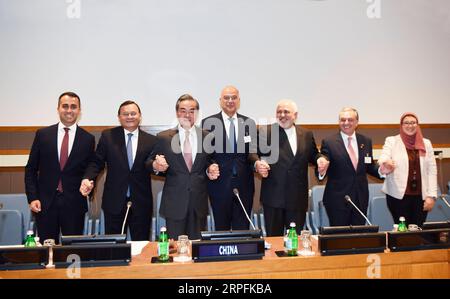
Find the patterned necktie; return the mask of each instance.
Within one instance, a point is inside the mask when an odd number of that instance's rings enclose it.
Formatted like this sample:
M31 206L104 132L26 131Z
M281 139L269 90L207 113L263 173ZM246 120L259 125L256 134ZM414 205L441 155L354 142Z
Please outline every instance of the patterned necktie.
M187 167L189 171L190 172L191 172L193 163L192 156L192 149L189 138L189 130L185 130L185 138L183 148L183 156Z
M68 157L68 151L69 137L68 133L70 129L66 127L65 129L64 127L65 132L62 143L60 153L60 170L62 171L64 168L66 164ZM58 184L58 189L56 189L60 192L64 192L63 191L62 181L60 177Z
M133 133L128 133L128 139L126 147L128 162L130 171L133 165L133 158L132 141ZM130 197L130 186L128 186L126 197Z
M356 154L352 146L352 137L348 137L348 152L350 157L355 170L357 169L358 160L356 156Z

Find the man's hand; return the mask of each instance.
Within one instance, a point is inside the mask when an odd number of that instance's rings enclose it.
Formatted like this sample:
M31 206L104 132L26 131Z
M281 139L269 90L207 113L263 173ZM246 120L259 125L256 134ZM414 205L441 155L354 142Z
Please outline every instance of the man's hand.
M169 166L164 156L165 155L156 155L156 157L152 165L154 171L161 172L165 172L168 168Z
M434 206L435 202L435 201L436 200L431 197L426 197L424 201L423 209L424 211L428 211L428 212L432 210Z
M33 200L29 205L31 211L37 213L39 213L41 210L41 204L40 200Z
M88 196L94 187L94 182L91 180L87 179L83 179L80 186L80 193L84 196Z
M258 173L264 178L268 177L270 169L270 166L266 161L262 160L258 160L257 162L256 160L255 167L257 173Z
M207 172L208 178L211 180L216 180L220 175L219 167L218 164L214 163L208 167Z
M319 157L317 160L317 163L319 175L324 176L326 173L330 163L327 159L323 157Z

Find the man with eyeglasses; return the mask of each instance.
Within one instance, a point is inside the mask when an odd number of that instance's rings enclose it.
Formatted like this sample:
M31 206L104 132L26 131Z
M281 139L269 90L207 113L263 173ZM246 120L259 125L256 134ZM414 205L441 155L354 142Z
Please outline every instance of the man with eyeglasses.
M188 94L184 94L177 101L175 107L178 125L174 128L158 133L158 142L154 154L147 162L147 167L152 167L154 171L164 175L165 179L159 213L165 217L169 238L176 239L181 235L188 235L191 240L201 238L201 231L206 230L206 222L208 211L208 200L207 185L208 179L215 180L219 175L218 165L211 163L211 155L204 150L203 142L209 133L195 125L199 110L199 102Z
M89 161L94 153L95 145L95 137L78 126L77 122L81 111L81 102L79 96L73 92L65 92L59 96L57 111L59 115L59 123L45 128L39 129L36 133L25 170L25 187L30 209L35 214L39 236L42 242L48 239L53 239L58 244L60 232L64 235L82 235L84 223L84 215L87 210L87 201L78 191L80 181Z
M133 101L127 100L121 104L118 110L118 119L121 126L103 131L98 143L94 159L90 162L80 186L80 192L86 196L91 192L94 186L94 182L102 170L107 166L107 172L102 201L102 208L104 213L106 234L120 234L127 209L127 204L130 200L132 204L128 215L124 233L129 225L132 241L150 240L150 233L153 204L151 186L150 170L145 167L145 162L151 154L156 142L156 137L145 132L139 128L142 117L140 107Z
M254 187L254 166L256 161L258 161L257 150L257 135L256 124L251 118L237 113L240 105L240 99L239 90L233 86L227 86L221 91L221 95L219 100L222 111L206 118L202 122L202 128L214 134L214 139L211 145L212 157L212 161L218 164L220 171L219 179L208 182L208 191L213 211L216 230L240 230L249 229L249 222L233 190L237 189L244 206L247 213L250 214L253 205Z
M378 171L378 166L373 162L372 143L370 138L355 132L358 125L359 117L357 110L353 108L343 108L339 114L339 122L340 132L324 139L321 146L321 153L326 156L330 163L326 173L328 177L323 197L323 201L328 215L331 226L364 225L366 221L350 203L346 201L345 196L348 195L356 206L367 216L368 200L369 195L367 173L378 178L382 178L382 176Z

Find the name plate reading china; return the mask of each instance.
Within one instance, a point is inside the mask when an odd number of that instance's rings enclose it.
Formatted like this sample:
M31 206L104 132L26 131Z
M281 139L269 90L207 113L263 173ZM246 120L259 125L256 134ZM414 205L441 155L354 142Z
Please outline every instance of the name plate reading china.
M212 240L192 241L192 257L194 262L213 261L247 260L250 259L261 259L264 255L264 239L250 238L252 239L220 240Z

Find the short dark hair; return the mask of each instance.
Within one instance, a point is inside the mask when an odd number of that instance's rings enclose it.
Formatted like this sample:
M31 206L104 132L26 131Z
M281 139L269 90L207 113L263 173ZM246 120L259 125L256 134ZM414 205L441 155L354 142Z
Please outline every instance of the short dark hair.
M179 97L176 103L176 111L178 111L179 105L181 102L189 100L194 101L196 104L196 110L198 110L200 109L198 101L190 95L188 94L183 94L183 95Z
M120 115L120 111L123 106L131 105L132 104L136 105L140 114L141 114L141 111L139 105L135 102L131 100L127 100L122 103L121 104L119 107L118 111L118 115Z
M67 96L74 98L77 98L79 103L79 108L81 108L81 102L80 98L76 93L68 91L67 91L63 93L59 96L58 101L58 106L59 108L62 97Z

